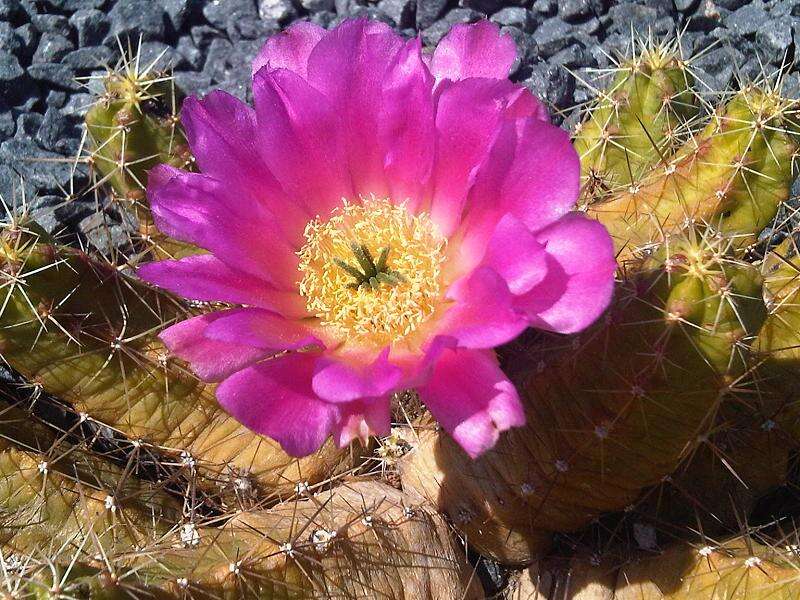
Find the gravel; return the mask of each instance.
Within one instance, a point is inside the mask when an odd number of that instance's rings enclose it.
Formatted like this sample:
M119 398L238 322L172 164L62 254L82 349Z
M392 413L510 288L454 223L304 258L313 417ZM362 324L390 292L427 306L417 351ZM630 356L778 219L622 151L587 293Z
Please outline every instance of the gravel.
M800 0L557 0L0 0L0 193L6 198L20 186L20 173L31 198L38 198L37 213L51 225L85 221L85 205L63 200L79 187L82 168L75 168L73 158L80 142L82 116L92 101L85 79L117 61L118 38L136 44L141 36L144 62L162 55L161 64L174 68L176 84L186 94L202 94L216 87L245 98L249 97L249 63L266 37L300 18L331 27L350 16L368 16L388 23L407 36L421 34L425 44L435 45L453 25L488 17L514 38L520 51L512 76L547 101L559 116L588 96L566 69L584 75L587 69L609 67L609 56L628 45L631 30L662 34L684 29L683 42L687 52L704 52L694 64L700 77L712 90L735 84L737 76L759 76L761 59L768 71L795 56L795 40L800 34ZM787 95L800 96L800 77L794 72L787 77ZM74 170L78 187L69 187Z

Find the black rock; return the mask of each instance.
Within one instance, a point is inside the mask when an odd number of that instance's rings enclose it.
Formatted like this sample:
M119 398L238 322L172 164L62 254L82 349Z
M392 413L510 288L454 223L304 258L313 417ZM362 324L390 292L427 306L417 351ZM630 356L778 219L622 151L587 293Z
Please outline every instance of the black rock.
M14 135L16 127L16 124L11 111L5 108L0 105L0 140L8 139Z
M248 15L256 16L258 13L255 4L253 0L211 0L203 7L202 12L206 19L211 25L220 29L224 29L228 22L229 18L233 15L243 16Z
M499 25L513 26L523 30L528 30L531 23L531 18L529 13L525 8L513 6L504 8L493 14L490 20Z
M21 138L34 136L38 130L44 117L40 114L32 112L26 112L21 114L17 118L15 138Z
M194 69L199 69L202 67L204 58L203 54L195 45L191 37L187 35L180 37L177 44L176 49L184 58L189 65Z
M32 17L31 23L40 33L55 33L67 38L71 33L71 27L67 18L61 15L49 14L37 14Z
M779 19L774 19L761 24L756 34L756 40L762 47L773 59L781 57L788 49L792 42L793 37L792 32L791 22L784 18Z
M555 0L535 0L532 6L532 12L547 16L552 16L556 14L558 5Z
M32 79L41 83L61 89L74 90L79 90L81 86L74 79L75 75L74 70L69 66L65 64L47 63L32 64L28 69L28 74Z
M22 60L31 58L37 47L39 35L30 23L27 23L16 28L15 31L16 36L21 45L20 49L17 53L17 56Z
M52 63L59 62L64 56L75 48L74 44L68 39L60 34L50 33L44 33L41 37L37 49L32 58L32 63Z
M111 28L109 34L106 38L106 43L116 44L116 37L136 40L141 36L143 40L156 40L164 37L166 22L166 14L162 6L155 0L119 0L109 12L109 17L111 21Z
M355 6L348 17L349 18L365 18L376 21L381 21L393 27L394 24L390 17L381 11L377 7L367 6ZM344 17L338 17L333 23L344 20Z
M575 88L574 79L561 67L543 62L534 66L528 79L524 80L524 84L536 96L557 109L562 109L572 105Z
M401 29L414 26L414 13L416 4L414 0L381 0L377 3L377 7L384 13L390 17L397 27Z
M700 0L675 0L675 7L678 11L683 12L692 12L698 7Z
M99 45L107 34L110 28L110 23L106 14L98 10L92 9L75 11L69 20L72 25L76 30L78 35L78 43L80 47Z
M40 119L39 127L35 133L35 140L39 146L47 150L57 151L57 144L66 137L67 132L71 129L71 122L64 116L60 110L51 107L46 110L44 117Z
M609 22L610 30L626 34L630 37L631 27L634 31L641 32L646 32L659 17L659 11L655 8L633 4L617 4L611 7L604 19Z
M182 30L191 12L190 7L190 0L158 0L166 13L173 30L177 32Z
M484 16L480 13L471 9L462 8L449 11L444 18L436 22L422 32L422 38L425 45L432 46L437 44L450 30L454 24L461 23L469 23L476 22Z
M212 27L204 25L192 27L190 32L191 38L196 48L205 53L215 39L219 39L223 37L222 33Z
M18 56L23 46L21 41L17 35L15 30L9 22L0 21L0 49L1 49L14 55Z
M8 139L0 145L0 164L5 164L10 166L26 179L29 184L40 190L56 192L60 189L68 189L71 176L72 163L59 154L39 148L31 137Z
M228 78L228 60L233 50L232 44L228 41L224 39L219 38L213 40L208 49L205 63L203 69L203 73L209 76L214 81L220 82Z
M227 20L226 31L228 37L233 43L242 40L263 40L274 33L277 33L280 29L278 22L273 20L263 20L257 15L242 15L234 14Z
M738 9L742 7L747 4L751 0L714 0L714 2L717 6L727 10L733 11Z
M99 9L103 7L106 1L107 0L44 0L47 4L56 9L66 12L71 12L79 10L95 9Z
M99 69L113 66L117 58L117 53L104 46L88 47L80 48L69 53L62 59L62 63L66 64L77 70L86 70Z
M315 13L313 12L332 11L335 4L334 0L300 0L301 5L310 12Z
M4 50L0 50L0 96L3 96L2 92L8 93L14 85L18 83L24 76L24 72L16 56Z
M536 28L533 34L533 39L536 43L541 56L546 57L551 56L560 50L566 47L575 41L574 28L557 17L548 19Z
M562 0L558 6L558 14L563 20L571 23L575 22L579 22L587 19L594 15L594 8L591 0Z
M327 29L331 27L336 20L337 16L335 12L319 12L311 15L309 21L322 27Z
M180 68L186 65L184 57L173 47L158 41L143 42L139 49L139 58L140 68L148 68L152 63L154 70L171 70L176 68Z
M755 33L769 18L766 12L760 2L756 2L742 7L729 14L724 20L725 25L735 34L746 35Z
M252 100L251 86L249 77L242 77L238 75L228 80L221 81L213 88L224 91L238 98L243 101L250 103Z
M17 22L25 18L26 12L21 4L18 0L0 0L0 20L10 22Z
M67 96L66 92L57 90L51 90L48 94L46 99L46 103L48 107L60 108L64 106Z
M272 20L280 22L284 22L296 14L296 10L290 0L259 0L258 5L258 13L260 17L265 20Z
M447 0L416 0L416 24L419 29L426 29L435 23L442 15L447 5Z
M527 35L519 28L511 26L502 26L500 32L504 35L508 35L514 40L517 51L516 57L510 71L511 76L515 75L523 64L527 62L527 58L529 50L530 41Z
M211 87L212 83L211 78L203 73L191 72L176 72L174 75L175 84L178 89L186 95L202 95Z
M744 55L735 48L729 46L715 48L699 56L693 63L696 77L712 90L719 91L725 90L730 83L735 72L735 66L743 63Z
M502 0L459 0L459 6L472 9L485 14L486 15L490 15L501 9L507 3Z
M79 93L70 95L65 106L61 109L64 115L73 118L82 118L95 101L92 95L87 93Z

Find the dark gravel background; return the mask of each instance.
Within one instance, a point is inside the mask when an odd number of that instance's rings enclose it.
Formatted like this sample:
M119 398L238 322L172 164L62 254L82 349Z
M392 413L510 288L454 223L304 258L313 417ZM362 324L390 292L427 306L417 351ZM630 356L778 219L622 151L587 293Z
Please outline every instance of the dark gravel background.
M687 53L706 52L694 65L711 90L722 90L740 75L751 77L794 58L796 36L800 35L800 1L692 0L647 0L612 2L605 0L516 0L510 3L493 0L197 0L0 0L0 194L8 204L24 190L34 213L48 229L66 228L90 233L93 222L94 202L75 200L82 183L83 166L75 167L72 160L79 148L81 116L91 102L90 88L100 83L80 79L102 72L119 57L117 38L142 41L142 60L147 61L164 52L163 65L174 68L177 86L188 95L219 87L245 98L249 93L249 63L266 37L294 21L305 18L329 27L347 17L366 16L388 22L409 37L420 32L426 44L435 45L454 23L474 21L487 16L515 38L521 54L513 75L556 108L565 109L588 98L586 93L564 67L577 71L610 65L609 57L628 43L633 31L657 36L684 29L683 42ZM800 85L796 72L789 74L786 90L793 95Z

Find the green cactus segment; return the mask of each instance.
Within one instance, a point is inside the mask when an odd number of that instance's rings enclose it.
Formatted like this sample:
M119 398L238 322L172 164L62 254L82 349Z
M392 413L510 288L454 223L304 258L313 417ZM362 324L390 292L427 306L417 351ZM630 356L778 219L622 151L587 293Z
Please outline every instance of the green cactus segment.
M180 99L177 95L172 78L156 73L141 75L134 70L110 71L104 82L105 92L86 114L85 120L92 145L93 165L120 198L143 199L147 181L147 171L161 162L184 168L192 163L192 158L177 117Z
M793 600L800 597L799 565L796 552L765 546L750 538L738 538L719 545L710 542L706 545L678 545L657 556L623 568L618 575L616 589L613 596L614 600Z
M639 181L644 172L671 155L687 124L698 112L698 99L692 90L693 78L679 54L676 42L659 46L643 45L636 56L621 63L608 89L602 92L588 111L588 116L576 129L574 144L581 158L581 169L586 201L596 201L606 194Z
M181 454L187 472L196 469L209 488L229 490L238 498L252 496L260 486L268 493L292 494L296 482L325 480L338 469L347 469L354 463L349 450L338 450L330 443L313 456L298 461L283 453L275 442L251 432L229 416L217 405L213 388L198 381L181 362L171 357L157 336L164 326L192 315L174 298L153 290L124 275L110 265L94 261L81 252L40 242L36 236L15 227L0 231L0 310L0 351L4 359L24 377L94 419L112 427L129 437Z
M640 182L606 200L588 205L589 214L601 221L609 229L622 258L628 258L637 251L660 242L665 234L682 227L688 221L702 222L724 233L736 236L739 247L755 242L755 237L776 215L779 205L788 198L790 186L795 174L793 158L797 150L797 124L791 117L791 103L755 87L750 87L738 93L712 117L711 122L668 161L645 174Z
M278 506L269 511L240 513L219 527L181 516L180 506L160 497L158 502L145 501L150 492L90 487L50 469L37 456L11 449L0 450L0 492L5 510L0 526L0 544L5 561L13 560L16 569L0 573L7 587L15 578L37 588L42 598L74 597L109 598L215 598L277 600L308 598L479 598L479 588L469 582L469 564L451 539L445 521L419 499L413 500L393 489L376 483L352 483L316 498Z
M546 338L530 345L508 347L504 367L523 395L527 419L526 426L503 433L496 447L472 462L447 435L434 431L421 431L417 448L400 463L403 487L419 490L446 511L477 549L507 563L527 562L542 551L551 531L574 531L603 512L622 509L635 501L645 487L655 485L673 471L710 426L724 390L747 368L742 352L763 318L760 275L756 269L730 260L725 253L727 240L692 233L668 240L660 262L657 254L635 279L620 284L612 307L602 322L573 338Z

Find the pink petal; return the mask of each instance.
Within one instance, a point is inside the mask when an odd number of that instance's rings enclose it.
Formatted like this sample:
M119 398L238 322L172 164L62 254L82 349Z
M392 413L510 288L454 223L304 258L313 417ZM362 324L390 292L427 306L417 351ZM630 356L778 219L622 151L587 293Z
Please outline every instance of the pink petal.
M483 78L506 79L516 56L516 46L510 35L501 35L498 26L484 20L473 24L455 24L450 31L440 42L435 50L431 64L431 71L437 80L449 79L455 81L470 78Z
M327 217L334 207L341 205L342 198L355 199L352 182L347 166L341 120L328 99L295 73L284 69L273 70L261 69L254 78L254 94L258 125L257 136L258 150L266 164L290 197L300 199L310 214Z
M499 200L505 210L514 214L532 231L536 231L556 221L574 208L580 189L580 167L579 158L570 141L568 133L559 128L539 120L528 118L519 121L513 161L505 172Z
M387 347L378 357L375 361L369 364L348 363L344 361L326 357L319 360L314 374L312 387L317 395L326 401L339 403L352 401L364 398L371 398L383 396L397 389L402 377L402 369L388 362L389 349Z
M212 255L207 254L187 257L179 260L164 260L141 265L137 270L137 275L147 282L169 290L185 298L204 301L255 305L286 316L295 317L307 316L304 300L295 292L279 291L263 280L230 267Z
M388 396L379 398L371 398L336 405L340 410L338 421L334 428L333 436L339 447L343 447L358 438L365 446L368 442L369 436L385 436L390 434L390 410L391 404Z
M507 214L499 221L488 244L482 264L491 268L503 278L512 294L517 295L523 294L542 281L547 272L545 248L523 224L511 214Z
M301 322L296 320L290 320L268 311L256 308L242 308L227 311L224 317L218 319L208 327L205 333L206 338L223 342L237 343L272 351L293 350L299 350L313 345L322 346L322 342L307 328L303 326Z
M201 100L194 97L187 98L182 107L181 116L190 146L201 172L225 183L222 192L229 196L230 202L247 209L258 203L269 211L278 221L285 235L295 242L300 240L306 222L313 216L301 205L286 196L280 185L261 159L257 148L256 119L253 109L236 98L224 92L214 91Z
M432 90L433 80L422 60L420 39L408 41L397 55L382 84L382 98L383 108L378 128L378 135L383 154L383 168L388 182L389 194L395 203L406 202L409 209L413 211L422 199L423 191L428 182L433 166L435 141L434 108Z
M232 203L225 191L225 184L207 176L186 172L160 164L151 171L148 189L148 197L155 222L161 231L177 239L191 242L210 251L227 264L271 283L281 289L295 289L298 259L293 249L281 234L272 216L255 205L239 205Z
M395 65L398 52L404 47L403 39L387 26L363 19L347 20L334 29L315 46L308 60L308 82L329 99L337 116L341 117L342 136L349 170L356 193L365 196L387 197L389 191L383 168L385 150L378 134L383 119L412 118L406 111L408 104L384 103L382 91L390 69ZM399 114L387 115L386 110L397 112L400 108Z
M520 334L528 325L528 321L524 314L515 308L513 302L514 298L502 277L488 267L480 267L471 274L454 283L447 292L447 298L455 302L435 325L438 334L455 338L459 346L470 348L490 348L508 342Z
M216 393L220 405L236 419L250 429L276 440L289 455L297 457L305 456L317 450L324 442L337 422L338 410L336 406L322 401L316 397L311 388L311 380L316 356L299 353L260 363L230 376L218 386Z
M548 269L547 276L529 292L516 300L515 305L527 313L532 322L533 326L563 333L572 333L582 330L596 320L605 310L610 302L614 287L614 275L616 267L613 245L609 234L601 224L577 213L573 213L566 216L537 235L537 240L546 246Z
M229 375L271 355L272 352L239 343L211 340L205 337L208 327L219 319L224 318L228 311L222 311L205 314L182 321L164 330L159 336L172 354L188 362L193 372L204 381L209 382L220 381Z
M252 67L253 76L264 66L268 66L272 69L282 68L293 71L302 77L306 78L308 58L313 48L322 38L326 32L322 27L307 21L303 21L295 23L282 32L270 37L263 46L254 60Z
M523 425L525 421L524 413L516 390L500 369L492 352L448 348L443 350L436 361L429 382L419 390L421 397L437 420L473 459L495 445L501 432L513 427Z
M430 214L444 236L450 236L460 222L468 191L482 165L487 158L498 134L513 83L506 81L483 79L470 79L457 82L445 82L442 86L437 105L436 119L437 151L433 177L434 186Z

